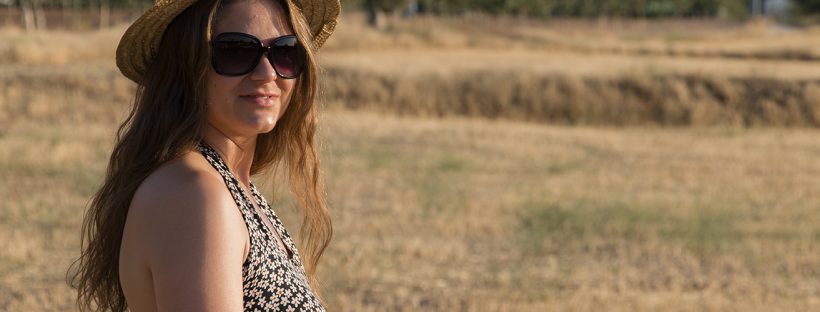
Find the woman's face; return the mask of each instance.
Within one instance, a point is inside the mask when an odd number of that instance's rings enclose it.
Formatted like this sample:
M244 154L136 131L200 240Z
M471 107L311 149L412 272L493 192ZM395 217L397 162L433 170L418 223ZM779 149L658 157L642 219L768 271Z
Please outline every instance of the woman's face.
M295 84L295 79L285 79L278 77L272 65L266 57L262 56L257 66L251 72L241 76L224 76L216 73L211 65L206 75L207 101L207 120L210 125L229 137L254 137L258 134L270 132L286 109ZM216 23L212 39L224 32L239 32L249 34L259 38L264 46L268 46L272 40L281 36L294 34L289 26L283 9L276 0L239 0L237 1L223 1L224 6Z

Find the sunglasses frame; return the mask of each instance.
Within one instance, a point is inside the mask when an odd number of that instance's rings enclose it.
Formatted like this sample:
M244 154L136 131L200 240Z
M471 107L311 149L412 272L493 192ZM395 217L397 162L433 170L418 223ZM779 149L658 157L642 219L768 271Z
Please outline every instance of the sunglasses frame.
M249 34L238 32L224 32L216 36L211 42L211 52L212 66L214 70L218 74L225 76L240 76L245 75L253 71L258 66L262 56L265 56L271 64L278 77L285 79L294 79L300 76L306 65L306 51L295 35L287 35L278 37L272 40L268 46L264 46L259 38ZM235 74L229 74L222 72L218 69L216 57L214 52L216 43L218 42L220 38L227 36L235 36L233 35L244 37L252 40L258 47L255 59L249 69L243 72ZM302 56L305 60L300 67L294 69L296 75L290 76L283 75L277 67L276 63L273 59L272 51L271 47L275 47L276 43L287 39L295 39L296 43L295 47L299 49Z

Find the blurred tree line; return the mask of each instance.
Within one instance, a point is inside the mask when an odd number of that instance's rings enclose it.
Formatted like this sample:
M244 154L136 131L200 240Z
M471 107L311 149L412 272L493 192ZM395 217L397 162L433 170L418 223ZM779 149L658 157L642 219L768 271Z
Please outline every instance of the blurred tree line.
M457 14L469 11L478 11L490 14L499 14L522 15L540 18L557 17L596 17L603 16L636 17L707 17L725 16L742 17L747 16L750 0L341 0L349 7L354 6L369 11L378 11L393 12L407 9L436 14Z
M402 10L414 6L423 12L438 14L457 14L469 11L479 11L492 14L526 15L536 17L586 17L609 16L634 17L709 17L722 15L733 16L745 16L754 2L764 3L768 0L342 0L344 8L359 8L367 10L386 11ZM126 9L144 9L153 4L154 0L0 0L0 5L23 8L28 7L46 8L89 9L104 7ZM798 11L809 14L820 14L820 0L791 0Z
M779 0L341 0L345 9L357 8L366 11L374 24L377 15L383 13L395 13L451 15L473 11L496 15L502 14L524 16L539 18L560 17L598 17L602 16L647 18L674 17L729 17L742 18L750 15L750 10L756 6L765 6L767 1ZM61 10L66 13L78 10L90 10L99 12L100 27L106 24L110 10L119 9L141 12L151 6L155 0L0 0L0 6L22 9L26 28L38 28L46 23L42 10ZM820 14L820 0L791 0L795 14L814 15Z
M98 26L102 28L110 26L110 14L112 9L143 11L153 4L153 0L0 0L0 7L4 6L21 10L22 14L23 24L26 30L42 29L46 29L47 21L45 11L60 12L64 19L79 11L95 11L99 14L98 19Z
M106 5L112 8L133 9L146 8L154 3L154 0L0 0L0 5L15 7L34 6L51 9L59 8L80 9L98 8L102 5Z
M815 15L820 14L820 0L792 0L795 6L799 13Z
M588 17L609 16L632 17L703 17L726 16L742 17L747 15L752 4L773 0L341 0L345 8L359 8L372 11L393 12L414 7L422 12L437 14L458 14L469 11L477 11L494 14L524 15L543 18L559 16L564 17ZM130 9L144 9L153 4L154 0L0 0L0 5L24 8L94 9L105 8ZM820 0L791 0L802 12L813 13L820 13Z
M792 4L790 11L796 15L820 15L820 0L342 0L346 8L357 7L371 13L405 11L446 15L459 14L470 11L475 11L493 14L521 15L539 18L560 17L598 17L603 16L645 18L680 17L723 17L744 18L755 13L765 12L765 7L776 2L788 2Z

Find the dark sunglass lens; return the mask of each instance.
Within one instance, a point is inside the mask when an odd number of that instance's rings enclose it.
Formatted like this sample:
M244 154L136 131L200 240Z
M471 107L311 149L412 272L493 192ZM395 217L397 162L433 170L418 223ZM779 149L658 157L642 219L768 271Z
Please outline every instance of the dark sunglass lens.
M252 70L260 56L260 43L252 38L239 35L225 35L217 38L213 44L213 62L214 70L218 73L226 75L239 75L244 74Z
M304 50L295 37L284 37L272 43L270 49L271 49L270 60L278 74L285 78L296 78L301 72L305 64L306 58Z

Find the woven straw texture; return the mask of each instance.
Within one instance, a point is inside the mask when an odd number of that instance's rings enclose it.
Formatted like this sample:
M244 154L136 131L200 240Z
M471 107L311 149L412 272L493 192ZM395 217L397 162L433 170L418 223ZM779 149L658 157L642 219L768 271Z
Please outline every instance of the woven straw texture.
M138 18L126 31L121 39L116 52L116 64L124 76L140 84L148 64L153 58L159 46L164 31L174 18L197 0L157 0L155 5ZM285 0L290 10L297 9L302 12L313 33L313 43L317 49L321 47L334 30L336 26L341 7L339 0Z

